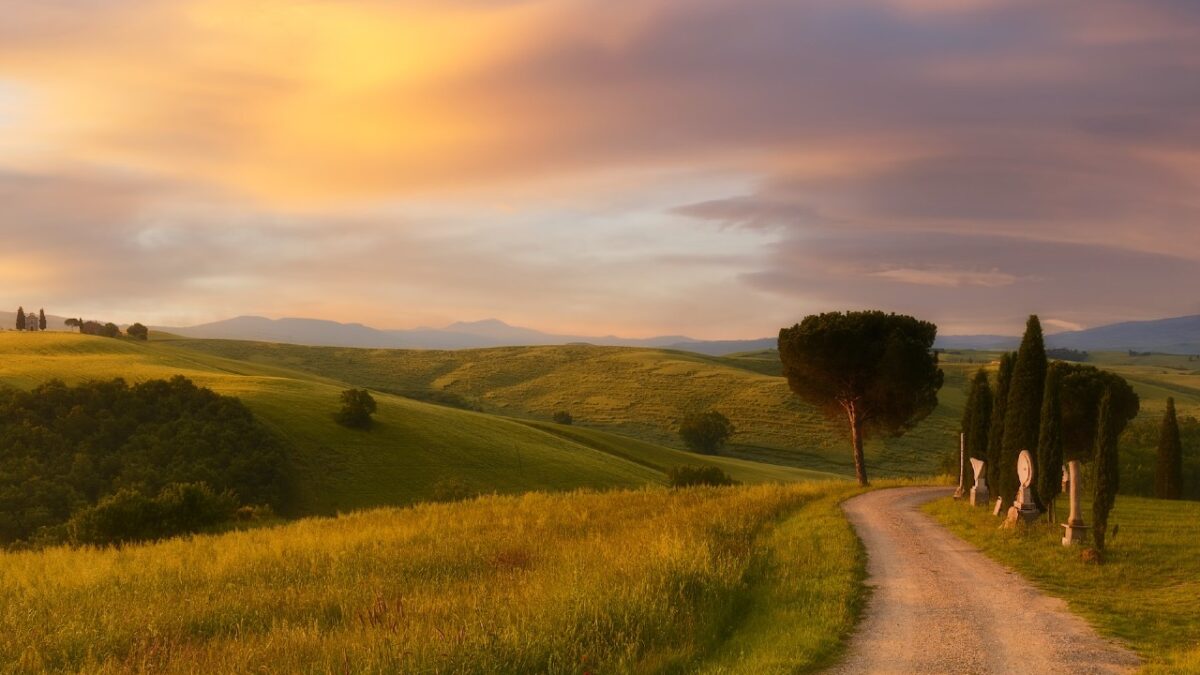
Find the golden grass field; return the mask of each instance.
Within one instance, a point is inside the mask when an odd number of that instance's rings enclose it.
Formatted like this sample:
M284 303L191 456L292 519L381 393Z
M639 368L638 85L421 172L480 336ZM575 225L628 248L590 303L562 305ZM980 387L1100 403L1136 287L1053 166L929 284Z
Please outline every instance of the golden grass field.
M39 552L0 553L0 672L180 673L313 672L391 673L654 672L779 673L807 670L832 659L856 615L863 565L859 545L836 504L858 490L845 481L748 487L487 496L468 502L360 512L331 519L307 519L281 526L107 550L57 548Z

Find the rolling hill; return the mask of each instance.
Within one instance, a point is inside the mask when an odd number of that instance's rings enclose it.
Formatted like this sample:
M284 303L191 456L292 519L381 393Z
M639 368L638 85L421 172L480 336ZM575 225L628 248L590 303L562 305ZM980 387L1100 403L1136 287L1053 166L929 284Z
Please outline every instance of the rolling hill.
M730 418L738 430L726 455L848 475L853 470L845 430L793 396L781 376L775 352L759 352L719 358L668 350L578 345L430 351L329 348L233 341L174 340L170 344L210 355L298 370L404 396L448 401L508 416L547 420L556 410L569 410L579 425L609 431L660 445L680 445L676 432L681 419L691 412L716 409ZM868 461L879 476L927 474L936 470L944 457L957 451L957 424L963 402L963 374L973 367L965 363L946 366L947 382L940 396L942 405L916 430L899 439L874 439L867 444Z
M132 382L181 374L220 393L237 396L293 446L291 515L322 514L381 505L403 505L429 497L438 481L458 478L481 492L515 493L531 490L626 487L664 483L663 470L677 464L718 464L744 482L782 481L826 476L788 468L720 458L709 458L599 432L564 433L545 425L427 403L388 393L378 393L377 425L369 432L346 430L331 420L344 382L270 364L249 363L186 349L168 342L146 343L62 333L23 334L9 331L0 333L0 384L28 388L52 378L73 381L122 377Z

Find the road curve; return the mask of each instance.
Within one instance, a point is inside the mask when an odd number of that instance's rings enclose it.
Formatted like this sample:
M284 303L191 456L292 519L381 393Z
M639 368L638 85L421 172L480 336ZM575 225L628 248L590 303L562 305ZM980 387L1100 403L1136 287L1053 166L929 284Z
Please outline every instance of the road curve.
M880 490L866 493L845 502L843 508L868 553L868 585L874 588L864 615L850 641L845 659L830 673L1014 673L1127 673L1140 663L1134 653L1097 635L1083 620L1069 612L1064 601L1044 595L1023 578L997 564L917 510L918 505L951 493L947 488L918 487Z

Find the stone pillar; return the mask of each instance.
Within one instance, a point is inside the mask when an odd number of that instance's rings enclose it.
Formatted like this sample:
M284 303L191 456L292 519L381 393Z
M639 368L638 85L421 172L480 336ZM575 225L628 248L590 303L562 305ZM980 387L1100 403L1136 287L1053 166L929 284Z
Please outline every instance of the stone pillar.
M970 492L970 504L973 506L985 506L989 498L989 492L986 480L986 462L975 458L971 458L972 469L974 473L974 485Z
M1080 504L1081 470L1081 464L1079 460L1070 460L1068 465L1069 516L1067 522L1063 525L1065 532L1061 543L1065 546L1084 543L1089 529L1085 524L1082 518Z
M965 493L965 489L964 485L965 481L965 433L960 433L960 465L959 480L957 488L953 496L955 500L962 498Z

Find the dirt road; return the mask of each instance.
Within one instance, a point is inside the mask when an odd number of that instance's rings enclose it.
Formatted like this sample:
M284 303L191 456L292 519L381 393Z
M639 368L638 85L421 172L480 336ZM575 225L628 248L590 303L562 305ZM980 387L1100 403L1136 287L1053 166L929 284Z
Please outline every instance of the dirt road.
M1063 601L1044 595L1019 576L992 561L918 511L919 504L952 493L948 488L902 488L870 492L847 501L843 507L868 553L868 584L874 588L864 617L851 640L845 659L832 673L1010 673L1017 674L1066 673L1123 673L1137 666L1138 658L1130 651L1098 636L1083 620L1070 613Z

